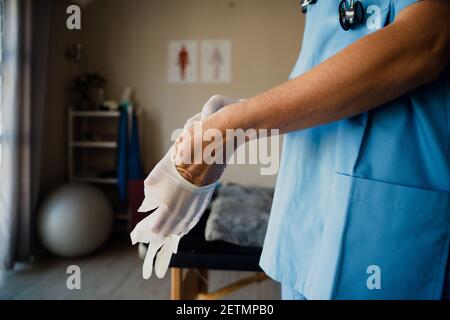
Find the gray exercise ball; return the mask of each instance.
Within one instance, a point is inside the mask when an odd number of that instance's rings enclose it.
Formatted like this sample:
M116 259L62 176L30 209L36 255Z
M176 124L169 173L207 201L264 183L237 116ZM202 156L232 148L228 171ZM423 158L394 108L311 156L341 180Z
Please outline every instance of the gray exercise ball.
M90 185L75 183L70 183L59 188L48 197L41 208L38 218L38 234L45 248L56 255L64 257L75 257L89 254L102 246L111 234L113 222L113 211L111 205L105 195L98 189Z

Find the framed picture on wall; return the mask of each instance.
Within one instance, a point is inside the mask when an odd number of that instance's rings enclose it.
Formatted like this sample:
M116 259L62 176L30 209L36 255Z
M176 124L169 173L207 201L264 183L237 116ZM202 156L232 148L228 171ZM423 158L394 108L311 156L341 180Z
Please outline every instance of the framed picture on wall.
M231 80L231 40L205 40L201 42L201 83L229 83Z
M194 83L198 81L198 41L192 40L177 40L175 41L169 41L168 50L168 83Z

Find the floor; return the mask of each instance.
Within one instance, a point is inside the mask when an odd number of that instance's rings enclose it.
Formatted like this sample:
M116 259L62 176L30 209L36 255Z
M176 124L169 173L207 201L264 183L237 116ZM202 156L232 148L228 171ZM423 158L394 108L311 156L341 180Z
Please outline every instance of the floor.
M0 299L129 299L170 299L170 278L168 274L164 279L153 278L144 281L141 276L141 261L138 257L137 248L130 245L126 239L113 240L97 253L85 258L75 259L62 259L46 255L29 264L18 264L14 271L0 271ZM251 285L226 297L226 299L280 299L280 286L272 280L268 280L261 283ZM215 290L231 282L250 274L245 272L210 271L209 290ZM81 273L81 290L69 290L65 284L70 274L66 273L69 265L76 265L80 267Z

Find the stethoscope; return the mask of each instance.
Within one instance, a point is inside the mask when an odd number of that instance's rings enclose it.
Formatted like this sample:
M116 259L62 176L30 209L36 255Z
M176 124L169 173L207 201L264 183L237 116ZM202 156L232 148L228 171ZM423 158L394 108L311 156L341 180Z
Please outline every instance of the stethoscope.
M363 23L364 17L364 9L362 4L360 1L350 0L341 0L338 7L339 15L339 21L341 26L343 30L347 31L357 25ZM302 13L306 13L308 5L316 4L317 0L301 0Z

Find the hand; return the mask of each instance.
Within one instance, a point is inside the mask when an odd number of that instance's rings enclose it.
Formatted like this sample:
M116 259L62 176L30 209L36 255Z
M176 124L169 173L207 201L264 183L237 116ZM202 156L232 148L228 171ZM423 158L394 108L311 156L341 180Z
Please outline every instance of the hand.
M200 130L204 133L206 128L205 123L211 115L217 112L225 106L239 102L238 100L232 98L216 95L209 99L202 109L202 121L188 121L188 125L174 144L175 154L175 162L178 172L187 180L197 186L204 186L215 182L219 179L226 167L225 145L226 141L222 131L222 140L204 141L203 137L195 135L195 130ZM219 161L209 161L203 157L205 148L213 149L216 151L220 151L223 155ZM201 157L196 157L195 153L196 149L201 151ZM189 157L183 156L184 151L188 151Z
M179 240L197 224L208 204L215 188L215 183L205 185L206 181L212 180L216 181L223 171L217 171L214 175L207 172L212 172L209 167L199 170L195 167L183 171L201 178L202 187L194 185L185 179L176 168L174 162L175 144L161 161L154 168L144 182L145 199L138 211L142 212L155 211L138 223L130 235L133 244L140 242L149 244L146 256L143 265L143 275L144 279L150 278L155 263L155 272L158 278L164 277L169 265L172 254L177 252ZM226 98L215 96L208 101L203 110L203 117L208 117L211 112L215 112L225 104ZM193 123L201 119L202 115L198 114L186 122L184 134L193 128Z

